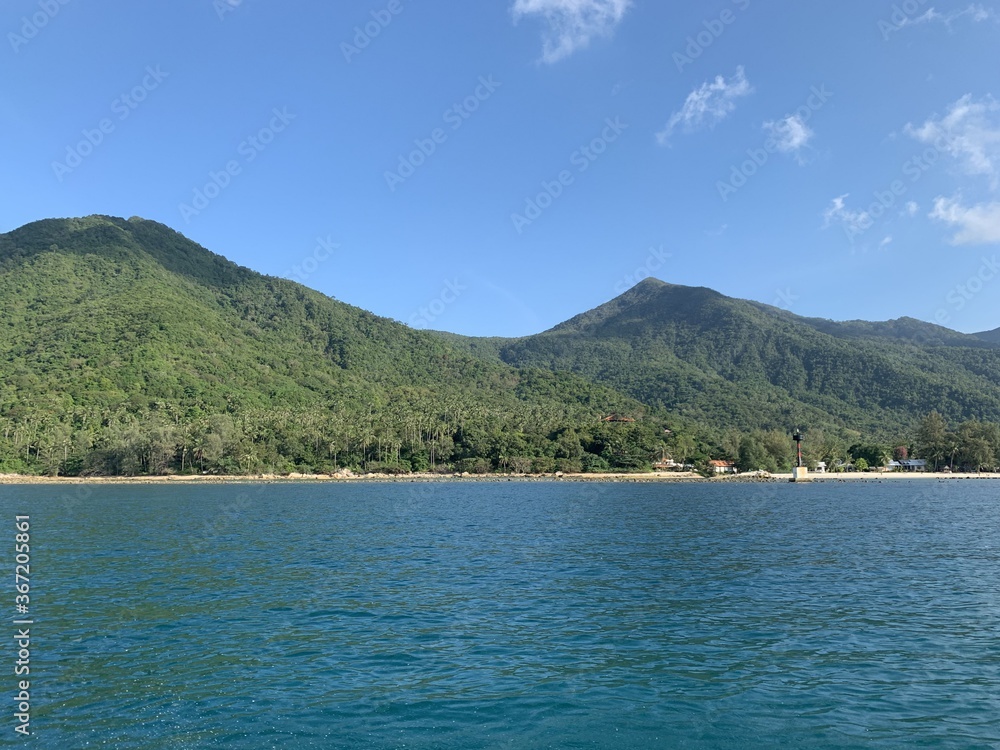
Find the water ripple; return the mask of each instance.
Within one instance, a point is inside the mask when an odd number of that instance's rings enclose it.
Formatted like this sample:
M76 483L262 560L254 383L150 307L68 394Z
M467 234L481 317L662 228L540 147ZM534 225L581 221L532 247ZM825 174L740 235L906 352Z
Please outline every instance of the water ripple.
M1000 747L1000 510L988 484L762 486L510 484L318 486L102 487L86 507L66 515L44 487L0 487L0 509L33 514L36 624L33 634L34 745L55 748L545 748Z

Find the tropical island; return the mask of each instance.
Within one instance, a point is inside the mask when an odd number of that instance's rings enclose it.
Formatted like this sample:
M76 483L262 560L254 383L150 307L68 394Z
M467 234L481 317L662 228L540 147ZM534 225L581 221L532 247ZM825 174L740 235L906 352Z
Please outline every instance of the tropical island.
M790 472L793 459L790 429L806 429L805 464L832 472L890 468L979 472L1000 467L1000 331L968 335L910 318L878 323L804 318L764 304L725 297L717 292L647 279L611 301L540 334L515 339L475 338L418 330L335 300L290 280L261 275L202 248L166 226L141 218L90 217L39 221L0 236L0 474L58 477L467 474L471 476L677 472Z

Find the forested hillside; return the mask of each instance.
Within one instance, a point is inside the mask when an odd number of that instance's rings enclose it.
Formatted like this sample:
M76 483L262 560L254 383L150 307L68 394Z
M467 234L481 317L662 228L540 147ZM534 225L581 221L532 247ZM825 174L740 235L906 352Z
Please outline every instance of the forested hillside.
M591 471L647 469L661 458L705 467L709 458L737 459L743 468L787 469L791 456L790 430L804 428L809 460L883 462L895 453L923 452L934 464L992 465L1000 454L1000 345L990 333L969 336L907 318L883 323L812 320L761 304L728 298L709 289L676 286L649 279L610 302L540 334L519 339L473 338L419 331L332 299L300 285L242 268L153 221L96 216L37 222L0 236L0 472L64 474L221 473L368 471Z
M444 464L463 466L554 466L558 456L568 469L580 465L584 450L558 451L564 432L599 428L601 416L613 412L646 413L638 402L575 376L485 362L454 350L437 338L331 299L292 282L260 275L213 254L164 226L142 219L89 218L35 222L0 238L0 471L101 474L199 470L229 472L330 470L347 467L408 471Z
M728 298L709 289L684 287L648 279L618 298L539 335L510 340L447 339L471 353L515 366L543 367L555 371L570 372L616 388L648 404L717 428L784 429L799 423L836 432L845 430L889 440L912 432L918 419L934 409L953 422L974 419L1000 422L1000 348L988 341L910 319L879 323L854 322L842 323L801 317L761 304Z

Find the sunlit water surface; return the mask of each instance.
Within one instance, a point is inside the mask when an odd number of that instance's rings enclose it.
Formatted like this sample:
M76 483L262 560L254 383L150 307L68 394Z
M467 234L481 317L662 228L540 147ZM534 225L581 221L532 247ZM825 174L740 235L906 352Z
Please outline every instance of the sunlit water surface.
M1000 483L931 481L908 483L785 485L512 483L170 486L95 486L88 498L65 486L0 487L0 503L13 547L13 514L30 512L32 528L32 737L23 746L62 748L683 748L1000 748ZM9 700L3 735L15 741ZM3 666L5 692L14 692L12 670Z

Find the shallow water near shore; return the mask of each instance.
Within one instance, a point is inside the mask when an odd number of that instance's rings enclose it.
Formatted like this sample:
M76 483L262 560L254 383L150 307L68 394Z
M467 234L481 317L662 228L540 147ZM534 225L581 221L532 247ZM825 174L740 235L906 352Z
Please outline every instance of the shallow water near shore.
M521 483L0 487L0 502L12 543L14 514L31 514L31 746L58 748L717 748L996 747L1000 741L1000 505L993 482L778 485L564 483ZM14 678L6 667L4 690L14 694Z

